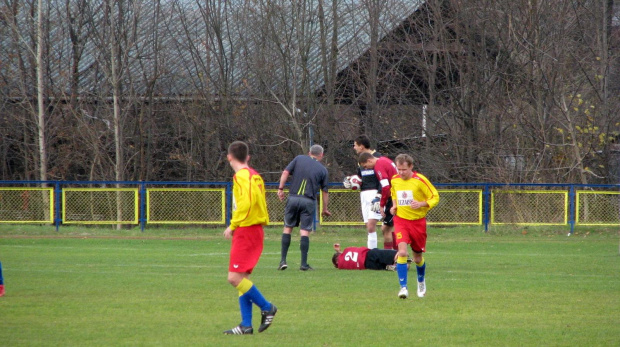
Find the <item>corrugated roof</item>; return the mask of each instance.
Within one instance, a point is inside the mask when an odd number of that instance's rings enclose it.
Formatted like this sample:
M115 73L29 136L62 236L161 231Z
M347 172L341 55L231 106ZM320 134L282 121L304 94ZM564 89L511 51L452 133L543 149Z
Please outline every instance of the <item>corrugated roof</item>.
M157 6L148 1L134 1L134 7L127 11L125 19L135 15L138 19L137 24L122 34L128 48L124 53L128 71L122 75L125 93L144 94L153 79L156 95L167 96L226 93L240 96L264 93L269 89L278 94L288 89L301 86L301 77L306 70L308 78L305 85L314 91L323 85L320 26L318 1L281 1L279 7L274 0L269 7L261 7L258 1L226 1L215 12L199 7L195 1L183 0L163 3ZM79 66L80 75L79 90L80 95L107 95L110 89L105 70L110 51L106 41L111 34L104 31L102 9L89 8L96 16L89 18L82 34L85 38L84 51ZM342 69L366 51L370 44L370 29L368 12L362 0L340 0L338 4L338 47L337 68ZM50 66L49 71L55 94L61 91L69 92L72 54L67 15L63 4L55 1L49 4L50 42L49 56ZM16 51L8 22L1 22L0 41L3 47L0 53L0 75L0 89L4 95L22 96L21 80L15 53L19 51L23 55L27 70L33 60L28 58L31 37L28 33L33 24L27 20L27 9L23 8L18 21L19 47ZM416 10L424 2L415 0L386 0L383 5L379 22L379 40ZM325 5L325 29L328 50L334 24L330 3ZM207 35L216 35L211 24L218 22L222 23L219 34L222 39L219 46ZM301 61L300 51L306 52L307 65ZM265 71L271 72L271 78L261 78ZM34 86L25 86L30 93L34 93ZM154 68L160 66L157 76ZM220 90L224 84L229 90ZM286 66L290 63L297 67Z

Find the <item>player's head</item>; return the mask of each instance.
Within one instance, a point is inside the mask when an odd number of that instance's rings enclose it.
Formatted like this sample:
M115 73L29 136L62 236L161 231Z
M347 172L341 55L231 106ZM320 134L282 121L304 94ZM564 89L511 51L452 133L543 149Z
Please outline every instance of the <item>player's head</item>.
M332 258L332 262L335 268L338 268L338 258L341 253L337 252L333 254Z
M240 163L246 163L249 159L249 150L248 146L245 142L241 141L235 141L229 145L228 149L227 158L230 163L234 160Z
M324 154L324 150L323 147L317 144L311 146L309 151L309 155L317 159L317 160L321 160L322 159Z
M357 154L359 154L370 149L371 145L370 144L370 140L368 136L363 134L359 136L354 139L354 145L353 147Z
M400 154L395 158L395 162L398 173L402 179L406 180L410 179L413 175L413 159L410 155L406 154Z
M358 161L359 165L366 169L374 169L377 160L378 159L371 154L372 153L364 152L359 155Z

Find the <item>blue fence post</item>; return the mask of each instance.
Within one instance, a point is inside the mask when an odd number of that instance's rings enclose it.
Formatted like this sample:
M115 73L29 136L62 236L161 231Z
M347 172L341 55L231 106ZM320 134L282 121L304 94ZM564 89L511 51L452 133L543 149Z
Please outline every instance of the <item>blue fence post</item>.
M484 229L485 233L488 232L488 227L490 220L490 186L487 184L484 185L483 196L483 217Z
M575 222L576 216L576 204L575 199L576 197L574 185L570 185L569 196L569 217L570 231L569 235L572 235L574 231Z
M62 191L60 188L60 182L56 181L54 185L55 186L54 191L55 196L56 196L54 209L55 217L54 219L56 231L57 232L59 231L59 227L62 221L61 214L60 201L62 197Z
M140 184L140 189L139 193L140 197L140 218L141 232L144 232L146 220L145 214L146 204L146 187L145 189L146 184L143 180Z

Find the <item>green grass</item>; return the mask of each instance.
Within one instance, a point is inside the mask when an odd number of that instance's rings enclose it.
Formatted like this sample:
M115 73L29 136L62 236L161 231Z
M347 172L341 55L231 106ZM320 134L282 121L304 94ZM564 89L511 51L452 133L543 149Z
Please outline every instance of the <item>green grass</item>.
M229 242L222 237L220 229L148 229L143 233L136 229L116 231L111 228L62 227L58 233L51 227L1 225L0 230L0 253L7 292L0 300L0 343L4 346L188 346L192 345L235 346L352 346L423 345L437 346L488 345L519 346L618 345L620 333L620 260L617 228L582 228L569 238L564 228L504 228L482 233L479 228L430 228L427 249L427 298L419 299L414 295L407 300L397 299L398 283L395 273L384 271L341 271L331 267L332 243L339 242L345 246L366 244L364 229L323 228L311 236L310 261L316 272L299 272L299 236L295 235L289 254L289 270L278 272L280 228L269 228L266 233L265 250L252 278L263 294L280 308L272 327L264 333L247 336L225 336L220 333L239 323L237 292L226 281ZM254 326L258 327L260 314L254 308ZM410 272L410 282L416 280L413 268Z

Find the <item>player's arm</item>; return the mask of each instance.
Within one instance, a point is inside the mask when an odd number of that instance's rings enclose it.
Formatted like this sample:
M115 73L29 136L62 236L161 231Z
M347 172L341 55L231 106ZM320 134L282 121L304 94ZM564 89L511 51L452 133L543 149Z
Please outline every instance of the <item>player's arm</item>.
M388 173L384 168L380 168L379 172L376 172L378 178L381 186L381 194L380 205L382 209L386 204L388 199L391 195L391 187L389 178Z
M428 205L429 209L431 209L435 207L439 202L439 195L437 190L434 186L425 176L418 174L418 175L425 184L426 189L425 193L427 198L426 202Z
M392 215L396 215L397 205L397 197L396 190L392 184L390 187L390 190L391 196L393 203L393 204L390 210L390 212Z
M233 193L235 199L236 209L232 213L232 215L229 228L234 231L248 215L250 211L251 203L250 191L249 186L250 188L249 172L246 170L241 170L234 176Z
M281 176L278 188L278 193L277 193L280 200L283 201L285 196L284 189L290 173L289 171L285 169L282 173Z

